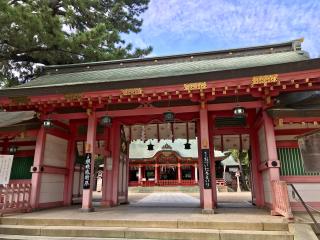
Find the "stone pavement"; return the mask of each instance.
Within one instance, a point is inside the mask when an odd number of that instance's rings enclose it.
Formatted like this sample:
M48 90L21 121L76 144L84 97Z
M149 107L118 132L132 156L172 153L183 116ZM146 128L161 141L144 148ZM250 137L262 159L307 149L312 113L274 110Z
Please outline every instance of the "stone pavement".
M156 193L152 193L135 203L130 204L131 206L142 207L170 207L193 208L200 207L200 203L199 198L194 197L180 192L158 192Z
M199 194L191 193L179 193L169 192L171 193L160 194L136 193L129 196L130 204L117 206L112 208L106 208L100 207L98 202L95 202L95 212L84 213L80 211L81 205L74 205L70 207L65 207L38 211L26 214L19 214L18 218L39 218L62 219L95 219L100 220L104 219L113 220L121 219L132 220L149 220L151 219L160 221L167 220L185 220L220 221L251 222L262 221L266 222L270 221L282 222L285 220L281 217L271 216L269 211L262 209L254 208L238 207L232 208L230 204L226 207L220 207L215 210L215 214L210 215L202 214L199 201ZM224 194L217 197L224 203L230 203L233 201L243 204L248 205L246 201L250 200L250 194L246 193L239 194L235 193L228 195ZM99 201L99 194L95 192L94 197L96 201ZM18 217L16 214L11 217Z

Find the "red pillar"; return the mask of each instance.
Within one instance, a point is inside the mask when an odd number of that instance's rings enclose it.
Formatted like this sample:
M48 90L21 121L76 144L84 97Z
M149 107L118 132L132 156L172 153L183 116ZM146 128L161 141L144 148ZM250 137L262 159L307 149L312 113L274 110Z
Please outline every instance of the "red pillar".
M91 153L91 158L92 156L91 163L91 169L90 188L88 189L83 189L82 208L83 211L91 211L92 209L92 195L94 176L94 165L96 142L96 135L97 123L96 112L94 111L92 112L91 112L88 118L87 139L86 153Z
M268 168L263 170L267 172L269 180L269 181L264 183L265 185L269 185L269 189L271 197L271 199L269 199L269 205L271 202L270 208L273 209L273 199L277 197L278 196L274 196L272 189L272 185L271 184L273 180L279 180L280 178L280 161L278 160L276 144L275 134L273 122L271 117L269 117L265 111L262 114L263 122L265 133L265 141L266 147L267 161L264 165Z
M179 163L177 164L178 178L178 183L180 186L181 182L181 164Z
M105 130L105 149L106 155L104 161L104 167L103 180L102 197L101 206L105 206L106 207L111 206L112 178L112 167L111 148L111 139L110 137L111 133L111 129L112 128L108 127Z
M280 170L279 172L280 163L278 159L277 152L275 134L273 122L272 118L268 116L266 112L264 110L263 115L263 117L265 129L266 143L267 148L268 160L269 173L270 181L275 180L279 180L280 178ZM275 167L272 166L272 163L277 163L277 166Z
M158 165L156 162L154 170L155 172L155 184L159 183L158 182L159 175L158 174Z
M201 160L199 164L200 168L200 187L204 193L200 196L204 199L200 202L203 202L203 213L213 213L214 204L213 200L212 177L212 166L210 166L212 162L212 156L210 156L209 128L208 117L208 111L206 106L202 102L200 112L200 151L199 153ZM208 164L203 160L208 159ZM208 185L204 183L208 179ZM208 178L204 175L205 173L208 177Z
M46 137L45 129L44 129L43 125L42 125L37 135L35 150L34 158L34 162L32 168L32 177L31 182L32 186L31 190L30 201L31 207L36 210L39 206L39 198L41 182L41 174L42 176L41 167L42 163L43 165L44 152Z
M197 124L198 134L197 138L198 150L198 173L199 173L198 177L198 181L197 181L199 186L200 196L200 206L203 210L204 205L203 188L203 177L202 164L201 147L201 143L200 138L201 140L200 131L200 121L198 121Z
M214 133L213 128L214 124L214 120L211 116L208 121L209 125L209 143L210 151L211 167L211 171L212 189L212 195L213 207L217 207L217 196L216 177L215 161L214 156L214 148L213 139Z
M195 164L194 169L194 177L195 183L198 183L198 164Z
M0 153L4 154L8 154L9 144L9 139L7 138L6 137L3 141L2 148L2 152Z
M111 133L112 145L112 159L113 163L112 174L112 198L111 196L112 204L113 206L118 205L118 188L119 170L120 150L120 127L121 125L119 121L114 121L112 125Z
M73 189L74 173L75 159L75 152L76 142L75 140L76 126L71 120L70 122L70 136L68 144L67 157L67 165L66 163L68 173L65 177L64 196L64 205L71 205L72 201Z
M138 181L139 185L141 185L142 175L142 167L143 166L139 165L138 176Z
M259 207L263 207L265 203L264 200L264 194L263 183L261 173L259 170L260 159L259 158L259 146L258 141L259 143L258 134L257 136L258 129L256 128L252 128L250 132L250 136L251 154L251 164L252 184L252 194L253 202Z
M111 127L108 131L110 133L108 137L108 142L107 146L108 150L107 151L111 154L106 158L105 165L105 182L103 198L101 204L102 206L109 207L113 206L118 205L118 181L119 169L120 147L120 122L114 120Z

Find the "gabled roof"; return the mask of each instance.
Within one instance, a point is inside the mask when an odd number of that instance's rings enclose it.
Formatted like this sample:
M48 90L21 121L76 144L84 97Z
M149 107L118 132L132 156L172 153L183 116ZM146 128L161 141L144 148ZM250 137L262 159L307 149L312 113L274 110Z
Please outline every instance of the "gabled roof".
M232 78L237 76L239 70L243 70L243 74L252 74L252 68L283 65L289 63L300 63L296 66L301 67L301 63L310 61L307 53L301 50L301 40L295 40L290 42L254 47L197 53L139 59L127 59L112 61L89 63L45 67L43 75L25 84L12 88L0 90L0 96L18 96L22 94L27 95L43 95L51 93L60 93L77 92L110 89L117 89L129 87L157 86L175 84L179 81L191 81L182 78L192 78L197 77L197 81L207 78L214 80L216 76L222 79L221 76ZM306 67L313 67L311 63ZM286 69L295 69L288 67ZM281 69L278 71L285 71Z

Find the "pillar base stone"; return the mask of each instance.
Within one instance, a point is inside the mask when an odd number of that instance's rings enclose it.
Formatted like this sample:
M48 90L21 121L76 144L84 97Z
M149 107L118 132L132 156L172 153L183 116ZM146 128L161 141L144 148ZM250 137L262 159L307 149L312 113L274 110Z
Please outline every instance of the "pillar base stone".
M93 212L96 210L92 207L90 208L80 208L80 212L88 213L89 212Z
M106 201L102 201L100 204L101 207L107 207L105 208L112 207L115 205L111 202L113 201L107 200Z
M202 209L202 214L214 214L215 213L214 209Z

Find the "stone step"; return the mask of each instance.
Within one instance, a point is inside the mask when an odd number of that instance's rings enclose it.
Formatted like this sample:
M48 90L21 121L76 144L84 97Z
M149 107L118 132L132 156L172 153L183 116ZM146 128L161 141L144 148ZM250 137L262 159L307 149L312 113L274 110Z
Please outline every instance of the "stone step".
M0 225L0 234L13 235L35 236L52 237L76 237L99 238L142 239L146 239L183 240L196 240L200 239L215 240L231 240L235 239L240 240L244 239L267 240L293 240L293 235L286 231L266 231L244 230L225 230L203 229L189 229L167 228L139 228L117 227L99 227L77 226L35 226L13 225Z
M88 240L88 237L57 237L39 236L31 236L13 235L8 235L0 234L0 240ZM125 240L125 238L90 238L90 240ZM138 239L141 240L148 240L146 239ZM137 239L130 239L133 240L139 240Z
M240 222L224 221L226 222L195 220L191 221L181 220L170 221L170 220L165 221L160 221L132 220L96 220L74 219L52 219L18 218L0 218L0 224L5 225L17 225L32 226L36 225L41 226L77 226L100 227L111 227L150 228L159 228L182 229L203 229L226 230L241 230L264 231L288 231L288 224L283 222Z

